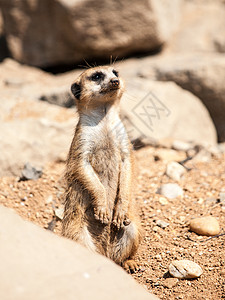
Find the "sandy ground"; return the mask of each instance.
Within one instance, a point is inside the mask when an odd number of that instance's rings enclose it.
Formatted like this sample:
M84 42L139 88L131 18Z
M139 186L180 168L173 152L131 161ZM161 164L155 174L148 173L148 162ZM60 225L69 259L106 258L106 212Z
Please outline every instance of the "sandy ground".
M225 192L225 155L213 158L208 162L196 162L190 161L186 164L190 169L182 178L179 184L184 189L184 196L170 200L155 193L162 183L174 182L165 175L166 164L170 160L181 160L185 157L185 153L167 149L157 149L149 147L136 151L138 171L137 169L134 196L140 207L140 214L145 235L135 259L140 264L140 270L135 274L131 275L143 286L157 295L161 299L204 299L213 300L225 298L225 235L211 238L200 236L189 231L188 224L191 219L195 217L212 215L218 219L221 229L221 233L225 233L225 206L219 200L219 192ZM21 181L15 177L0 177L0 204L15 209L18 214L44 228L54 228L55 234L60 234L61 223L59 219L55 217L55 209L60 207L60 196L62 191L60 187L60 180L64 167L64 162L52 162L47 165L41 178L37 180ZM167 271L170 262L175 259L189 259L194 261L202 267L203 273L200 278L191 280L179 280L170 277ZM164 230L156 224L156 220L163 220L169 224Z

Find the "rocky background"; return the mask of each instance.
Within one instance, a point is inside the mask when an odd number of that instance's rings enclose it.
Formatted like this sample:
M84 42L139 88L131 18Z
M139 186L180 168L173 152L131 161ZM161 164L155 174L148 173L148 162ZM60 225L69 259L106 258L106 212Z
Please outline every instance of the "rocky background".
M38 0L0 0L0 177L0 203L15 210L24 218L60 235L60 223L63 207L60 201L61 187L60 182L67 153L77 121L76 109L69 87L87 65L114 63L126 83L126 91L121 102L121 115L136 150L137 162L137 182L135 186L135 196L141 208L141 218L146 234L137 257L141 270L132 276L147 289L151 290L163 299L220 299L224 296L225 264L223 252L224 240L225 183L225 82L225 2L221 0L176 0L172 1L154 0L141 1L113 0L100 1ZM36 278L30 283L28 273L35 260L35 253L28 239L13 233L1 238L7 246L1 256L10 261L12 255L6 248L17 247L16 243L23 243L22 251L30 253L29 268L23 270L23 264L19 264L17 272L12 265L13 272L6 273L5 289L1 289L2 297L7 290L8 279L14 274L15 285L11 299L39 299L36 293L31 295L28 286L37 287ZM199 263L202 272L189 272L189 276L200 277L194 280L178 280L179 275L166 273L174 269L169 264L182 259ZM44 247L50 247L40 264L55 263L51 259L50 239L56 239L36 230L32 232ZM74 282L74 278L69 277L69 267L60 273L60 268L48 275L48 279L68 273L56 290L54 297L61 299L60 294L67 290L66 281ZM128 277L124 278L124 286L129 286L130 294L120 287L119 281L111 282L106 280L105 286L121 289L121 295L133 299L137 287ZM4 222L3 231L10 227L30 227L2 207L1 216L9 214L10 223ZM84 265L79 267L85 279L90 276L86 268L98 269L99 265L89 266L89 261L85 258ZM191 219L209 216L214 218L200 220L203 230L192 227ZM99 300L99 279L92 273L98 289L90 285L93 295ZM63 244L68 242L58 238L57 244L62 243L62 260L64 255ZM48 299L48 285L43 285L44 296ZM201 243L204 235L217 237ZM74 255L83 255L83 248L77 248ZM21 283L19 274L23 271L26 277ZM144 299L152 297L140 289ZM43 275L51 271L43 268L39 273ZM183 269L196 268L187 263ZM80 289L80 299L86 297ZM123 276L122 269L114 271ZM107 288L101 292L105 298ZM99 263L102 267L105 263L99 259ZM22 253L18 251L15 261ZM207 229L203 224L211 224Z

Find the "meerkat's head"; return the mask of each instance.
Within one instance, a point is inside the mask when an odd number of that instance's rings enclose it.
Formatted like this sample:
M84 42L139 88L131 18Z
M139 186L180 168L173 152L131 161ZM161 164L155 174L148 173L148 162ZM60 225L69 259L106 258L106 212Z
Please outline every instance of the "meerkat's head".
M115 101L119 101L123 93L124 89L124 84L118 73L113 67L105 66L90 68L82 73L76 81L76 82L71 85L71 90L77 101L78 110L80 107L93 108L96 106L106 103L114 103Z

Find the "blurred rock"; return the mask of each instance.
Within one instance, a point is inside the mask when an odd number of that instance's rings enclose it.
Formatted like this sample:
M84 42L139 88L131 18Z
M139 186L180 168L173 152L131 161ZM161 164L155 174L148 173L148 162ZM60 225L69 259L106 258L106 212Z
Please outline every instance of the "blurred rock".
M172 52L183 52L181 53L189 52L203 52L207 53L212 52L225 52L225 37L224 33L225 23L225 5L224 1L207 1L197 0L193 1L185 0L183 7L182 23L181 21L179 28L175 33L167 47L167 51Z
M24 97L27 99L32 99L46 101L52 104L56 104L62 106L69 107L74 104L72 94L70 91L71 84L77 77L80 72L79 70L67 73L62 76L55 76L41 70L37 68L23 65L11 59L7 58L0 65L0 96L3 94L10 97Z
M30 165L30 163L26 163L22 171L22 176L21 174L20 180L36 180L41 177L43 173L42 170L43 169L36 168Z
M180 181L181 177L186 171L186 169L180 164L176 162L172 162L168 163L168 164L166 168L166 175L172 179L176 181Z
M1 283L0 296L1 299L45 300L50 299L60 300L63 299L67 300L78 299L108 300L117 299L132 300L137 299L144 300L159 299L146 291L139 285L120 267L105 257L91 252L77 243L58 236L31 223L23 220L9 209L0 205L0 216L1 220L0 233L0 244L1 270L0 279Z
M172 199L173 199L179 196L183 196L183 191L181 187L177 184L169 183L165 184L162 184L157 191L157 194L160 194L167 198Z
M71 93L67 86L57 87L57 86L53 88L55 89L50 89L50 91L46 91L42 94L44 95L40 95L39 100L46 101L52 104L53 104L69 108L75 105L75 101L74 97Z
M179 151L187 151L193 148L195 146L192 144L187 142L176 140L174 140L172 144L172 148Z
M120 63L121 74L125 77L129 78L129 76L135 76L163 81L174 81L183 88L194 94L203 102L210 114L216 127L218 136L220 141L225 141L225 124L224 120L225 102L225 90L223 78L225 77L225 54L213 53L202 54L198 53L184 54L170 54L159 55L152 57L147 57L139 59L131 59Z
M0 145L0 161L1 167L0 172L0 176L5 175L15 175L19 176L24 164L28 161L33 165L40 167L42 167L48 162L55 159L58 159L62 153L67 152L72 139L74 127L76 126L77 118L74 110L62 108L38 101L33 100L22 97L15 98L7 96L3 96L0 91L1 98L0 105L0 128L1 126L0 137L1 142Z
M194 156L192 159L192 162L201 162L205 163L203 162L207 163L211 161L212 157L212 154L206 149L204 148L202 149L195 155Z
M163 229L164 229L169 226L169 223L162 220L156 220L156 225Z
M166 149L168 148L163 149L157 148L154 152L154 158L157 162L157 160L161 160L165 162L176 161L181 161L185 159L186 158L186 154L183 152L179 152L172 149Z
M171 59L167 58L157 69L157 76L158 80L163 80L167 81L170 80L175 82L183 88L191 92L201 99L201 100L208 110L216 127L219 141L225 141L225 87L224 83L225 73L225 54L203 55L197 54L199 55L175 56Z
M124 95L121 102L122 114L122 118L128 130L131 140L147 138L153 142L167 138L171 138L199 144L216 144L216 132L214 126L206 109L199 99L190 93L182 89L174 83L170 82L156 82L143 78L136 78L125 76L127 91Z
M0 0L3 13L7 43L13 57L20 62L31 65L44 67L55 65L76 63L88 59L96 58L109 60L111 56L124 56L133 53L140 52L144 52L157 49L170 38L173 32L176 31L179 25L181 16L182 0L176 0L168 2L161 0L133 1L131 6L129 0L121 0L116 2L112 0L103 1L99 0L95 1L85 0L86 1L52 0L51 2L38 0L36 1L28 0L27 2L10 0L6 1Z
M54 211L56 217L61 220L63 219L64 211L64 205L60 206L59 208L55 208Z

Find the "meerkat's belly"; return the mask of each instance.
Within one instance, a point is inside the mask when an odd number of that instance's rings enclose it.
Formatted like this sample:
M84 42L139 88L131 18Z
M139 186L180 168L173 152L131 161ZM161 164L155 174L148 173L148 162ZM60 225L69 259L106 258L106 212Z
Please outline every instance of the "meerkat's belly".
M108 195L108 199L114 200L116 197L118 186L119 177L121 160L120 152L118 148L113 143L110 139L106 139L102 142L96 144L93 150L93 153L90 158L90 162L94 170L98 176L101 182L104 186Z

